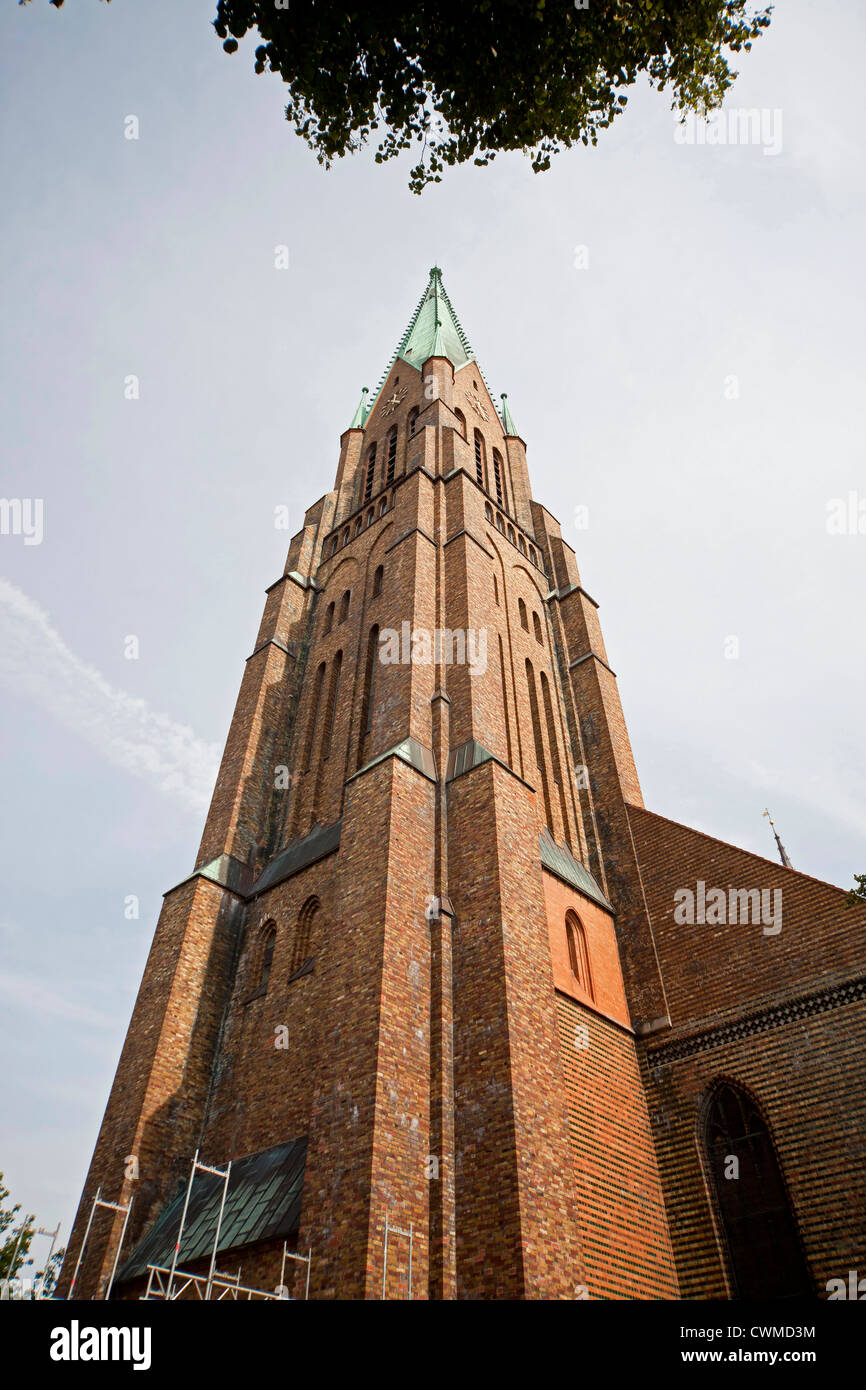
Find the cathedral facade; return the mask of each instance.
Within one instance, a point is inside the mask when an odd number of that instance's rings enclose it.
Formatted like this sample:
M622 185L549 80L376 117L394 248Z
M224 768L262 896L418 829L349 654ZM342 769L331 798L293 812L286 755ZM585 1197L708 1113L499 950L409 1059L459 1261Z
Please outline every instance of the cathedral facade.
M505 397L497 408L436 268L380 386L342 435L334 488L310 507L267 602L243 678L196 865L166 896L69 1244L59 1294L86 1298L140 1296L155 1270L242 1270L242 1285L317 1299L665 1299L825 1297L829 1282L866 1267L866 1088L863 1084L866 907L846 905L846 892L647 810L597 612L557 521L532 494L525 447Z

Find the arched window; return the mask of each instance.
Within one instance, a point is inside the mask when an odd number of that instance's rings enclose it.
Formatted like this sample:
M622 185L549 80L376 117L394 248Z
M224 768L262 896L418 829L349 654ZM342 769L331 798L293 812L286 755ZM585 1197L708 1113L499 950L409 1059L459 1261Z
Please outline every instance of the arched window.
M566 843L571 847L571 840L564 783L559 752L559 744L554 716L549 682L546 674L543 670L540 674L541 693L548 738L548 743L554 787L558 793L562 827Z
M493 578L494 598L496 604L499 605L499 595L497 578L494 573Z
M507 529L508 539L512 545L516 545L516 537L514 529L510 524Z
M502 516L498 512L496 515L496 526L499 531L503 534L505 533L505 529Z
M507 501L504 491L504 470L501 456L497 450L493 450L494 481L497 503L500 506L507 506Z
M375 512L373 508L370 508L366 515L366 526L368 527L374 522L375 516Z
M410 437L414 436L416 432L417 422L419 411L418 407L413 407L408 416L408 432Z
M454 412L457 419L460 433L465 440L467 437L467 433L466 420L464 415L458 408Z
M376 667L378 663L379 628L376 624L370 630L367 647L364 687L361 714L361 732L363 745L363 737L371 730L375 691L375 683Z
M494 518L493 511L492 507L489 502L485 502L485 515L488 522L493 523Z
M531 663L527 658L525 667L532 725L536 763L541 781L545 812L545 822L549 830L554 833L550 794L548 782L548 772L546 764L534 674Z
M523 537L519 536L518 540L519 546L521 552L525 557L526 553L526 544Z
M361 532L363 528L363 518L360 514L356 521L354 528L354 536L357 537Z
M326 635L330 633L332 628L335 608L334 602L331 602L328 606L325 615L323 630L323 635Z
M543 637L541 624L539 616L537 612L533 611L533 626L535 638L539 643L543 643Z
M376 445L375 443L370 446L367 456L367 464L364 494L364 502L369 501L373 491L375 477L376 455Z
M348 616L350 606L351 594L351 590L345 590L341 599L340 606L339 623L344 622Z
M506 736L508 766L512 767L513 752L512 748L511 729L505 658L502 636L498 635L498 640L502 703Z
M592 998L594 997L585 930L577 914L571 910L566 914L565 923L570 967L575 980L582 990Z
M263 991L267 990L272 965L276 939L276 930L273 924L269 923L264 928L261 935L260 973L259 988Z
M395 424L389 432L387 440L386 479L385 478L386 485L390 485L394 480L396 462L397 446L397 428Z
M350 528L347 526L343 532L342 537L342 546L347 545L350 539Z
M379 509L378 513L380 518L385 515L388 509L388 497L384 496L379 505Z
M335 656L333 664L324 721L322 748L322 757L327 758L330 753L334 722L338 696L343 652L339 650Z
M533 564L537 564L537 557L534 549L531 545L529 548L529 556Z
M383 566L379 565L375 571L373 580L372 591L372 596L375 597L381 594L383 578Z
M301 909L295 929L289 966L289 977L293 977L307 962L310 958L310 951L313 923L314 918L320 907L320 900L314 896L306 901Z
M703 1120L703 1140L728 1249L734 1296L743 1299L807 1298L814 1295L793 1212L770 1133L757 1105L745 1090L730 1082L720 1082L712 1089L705 1104Z
M486 464L483 439L479 431L475 429L474 434L474 447L475 457L476 479L479 487L486 490Z
M308 771L311 765L314 751L316 729L321 698L325 675L326 663L322 662L316 674L308 734L304 770Z
M519 618L521 627L528 631L528 621L526 605L522 597L518 599Z

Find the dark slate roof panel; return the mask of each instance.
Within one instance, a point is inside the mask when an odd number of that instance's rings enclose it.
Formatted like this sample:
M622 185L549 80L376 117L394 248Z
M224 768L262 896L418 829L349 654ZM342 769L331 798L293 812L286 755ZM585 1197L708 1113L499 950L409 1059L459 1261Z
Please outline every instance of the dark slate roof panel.
M304 838L289 845L272 859L250 890L250 896L256 895L338 849L340 844L341 820L325 828L317 826Z
M592 875L571 853L567 848L557 844L548 831L544 831L539 837L542 864L558 877L571 885L609 911L613 910Z
M218 1249L220 1253L268 1239L295 1234L299 1227L301 1200L308 1139L304 1137L232 1162ZM196 1172L178 1262L180 1268L211 1253L224 1181L215 1175ZM179 1229L188 1178L176 1196L164 1209L118 1274L119 1282L143 1275L150 1263L169 1267Z

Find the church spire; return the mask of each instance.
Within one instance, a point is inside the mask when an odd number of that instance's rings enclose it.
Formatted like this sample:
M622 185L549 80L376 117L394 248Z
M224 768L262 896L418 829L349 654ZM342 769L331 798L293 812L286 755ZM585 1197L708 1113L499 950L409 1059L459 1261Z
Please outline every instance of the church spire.
M475 359L474 355L444 288L441 269L435 266L430 269L427 289L397 349L396 355L420 369L430 356L446 356L456 369Z
M363 429L368 414L367 403L368 388L366 386L362 388L362 394L349 428L352 429Z
M507 402L507 393L502 393L501 397L502 403L501 419L504 432L506 436L512 436L519 437L517 429Z
M400 358L421 371L425 361L434 356L443 357L450 361L456 370L477 360L444 287L441 268L433 266L430 270L426 289L375 391L367 413L368 416L395 362Z
M767 817L773 832L776 841L782 864L787 868L791 869L793 868L784 846L777 832L773 821L768 809L765 809L763 815Z

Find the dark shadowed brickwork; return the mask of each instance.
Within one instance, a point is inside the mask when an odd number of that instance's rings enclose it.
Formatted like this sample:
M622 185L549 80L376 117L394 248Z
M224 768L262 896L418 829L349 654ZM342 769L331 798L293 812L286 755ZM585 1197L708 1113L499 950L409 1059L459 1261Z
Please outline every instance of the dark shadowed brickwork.
M645 810L624 716L597 615L557 521L532 496L524 446L507 405L498 412L436 271L379 389L342 435L334 489L309 508L267 602L246 666L194 872L167 893L82 1197L60 1285L67 1292L95 1194L133 1208L115 1296L137 1297L144 1277L131 1255L187 1181L195 1150L211 1166L244 1159L249 1173L278 1145L304 1155L299 1207L279 1225L291 1250L312 1251L311 1298L407 1298L419 1299L662 1299L784 1294L778 1249L808 1292L822 1297L828 1279L866 1268L863 1053L866 909L845 907L843 892ZM239 1236L219 1252L218 1266L261 1290L279 1284L283 1241ZM92 1225L75 1296L105 1291L123 1219L101 1209ZM302 1296L304 1272L290 1262L286 1284ZM209 1265L192 1245L193 1273Z

